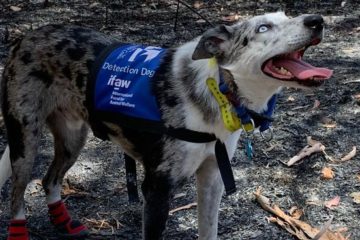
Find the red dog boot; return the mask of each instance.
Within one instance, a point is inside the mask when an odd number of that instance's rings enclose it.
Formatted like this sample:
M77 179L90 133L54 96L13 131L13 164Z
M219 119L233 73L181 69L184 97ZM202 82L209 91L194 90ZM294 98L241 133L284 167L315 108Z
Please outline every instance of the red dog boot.
M8 236L7 240L29 240L29 236L28 231L26 227L26 220L11 220L8 229Z
M77 220L73 220L70 216L68 212L64 203L61 200L59 201L48 205L49 209L49 211L50 219L52 223L57 229L61 235L62 236L67 238L71 237L72 238L81 238L86 236L89 235L89 231L86 226L85 226L80 222Z

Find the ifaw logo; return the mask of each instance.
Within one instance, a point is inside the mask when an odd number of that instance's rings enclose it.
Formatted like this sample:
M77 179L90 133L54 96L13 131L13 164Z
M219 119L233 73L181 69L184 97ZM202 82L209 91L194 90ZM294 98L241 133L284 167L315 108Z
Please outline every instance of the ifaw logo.
M145 48L137 48L132 54L128 60L128 62L134 62L135 60L138 56L146 56L144 62L148 62L154 59L161 53L162 49L163 48L157 47L149 46Z

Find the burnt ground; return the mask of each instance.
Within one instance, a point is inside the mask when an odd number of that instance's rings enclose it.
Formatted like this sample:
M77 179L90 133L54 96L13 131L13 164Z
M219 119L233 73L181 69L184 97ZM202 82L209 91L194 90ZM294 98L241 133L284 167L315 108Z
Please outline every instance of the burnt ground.
M334 70L334 76L316 91L305 91L285 89L278 101L274 125L274 138L268 143L256 134L251 137L256 156L250 161L244 155L244 142L240 141L236 157L232 162L236 180L239 189L236 194L223 198L220 212L219 239L278 239L294 239L287 232L266 220L269 215L255 202L253 193L257 187L262 187L265 195L285 209L295 206L305 209L302 220L319 227L334 215L332 229L347 227L353 240L360 239L360 205L355 203L349 194L360 191L360 166L359 155L347 162L333 165L321 154L315 154L290 169L280 162L286 161L306 145L306 135L325 143L329 155L339 157L351 150L353 145L359 148L360 136L359 118L360 114L360 82L353 82L360 79L360 4L358 0L346 1L344 6L338 1L262 1L217 1L204 4L197 10L215 24L222 23L223 17L236 14L241 18L281 9L293 16L303 13L320 13L326 18L327 26L326 36L321 44L308 50L305 58L314 65L327 67ZM180 44L202 33L209 25L184 6L180 7L177 28L174 32L176 1L108 1L77 1L51 1L47 4L42 0L1 0L0 5L0 71L2 71L10 43L16 38L35 28L51 23L77 24L91 27L118 36L125 41L167 46ZM119 148L109 143L100 141L91 135L77 163L67 175L65 197L70 210L90 227L92 234L89 239L141 239L141 204L129 204L125 185L124 162ZM26 196L29 225L33 240L58 239L54 230L48 221L44 195L39 182L52 158L52 140L48 132L44 132L39 153L33 172L34 181L29 185ZM196 208L175 212L169 219L166 239L197 239ZM6 227L9 216L9 182L1 193L0 216L0 239L6 239ZM178 191L179 195L172 203L172 209L196 201L195 186L191 181ZM340 195L341 201L339 206L330 210L321 206L305 204L310 200L328 200ZM320 179L320 171L325 166L332 166L336 177L327 181ZM6 143L4 127L0 127L0 151L4 150ZM315 100L321 103L313 110ZM21 8L11 10L11 5Z

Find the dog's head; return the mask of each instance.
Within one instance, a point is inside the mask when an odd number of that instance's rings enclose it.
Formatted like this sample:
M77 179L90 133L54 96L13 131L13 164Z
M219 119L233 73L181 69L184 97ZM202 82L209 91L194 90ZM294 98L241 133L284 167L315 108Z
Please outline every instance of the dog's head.
M193 60L216 57L220 66L230 71L233 75L236 83L240 89L249 85L262 88L269 86L274 87L286 86L295 87L311 87L318 86L332 75L332 71L325 68L318 68L311 65L302 60L303 55L306 49L310 46L316 45L322 40L323 34L323 18L318 15L304 15L294 18L288 18L283 12L278 12L255 17L243 22L230 26L223 25L209 30L203 34L192 56Z

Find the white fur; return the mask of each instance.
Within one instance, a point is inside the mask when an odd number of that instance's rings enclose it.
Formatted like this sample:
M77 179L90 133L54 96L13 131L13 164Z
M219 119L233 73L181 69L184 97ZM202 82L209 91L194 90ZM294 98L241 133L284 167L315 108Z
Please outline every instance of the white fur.
M10 153L9 146L7 146L1 158L0 163L0 190L4 184L9 177L10 177L12 173L11 166L10 157Z
M20 208L19 210L12 219L13 220L21 220L26 219L25 214L25 210L24 208Z
M61 184L57 184L55 185L51 184L47 187L49 188L49 192L46 196L46 200L48 205L59 201L60 199L61 201L61 192L62 186Z
M197 171L196 173L197 193L197 207L199 240L216 240L217 238L218 212L224 187L221 178L218 168L216 160L214 157L209 157L211 158L206 159Z

